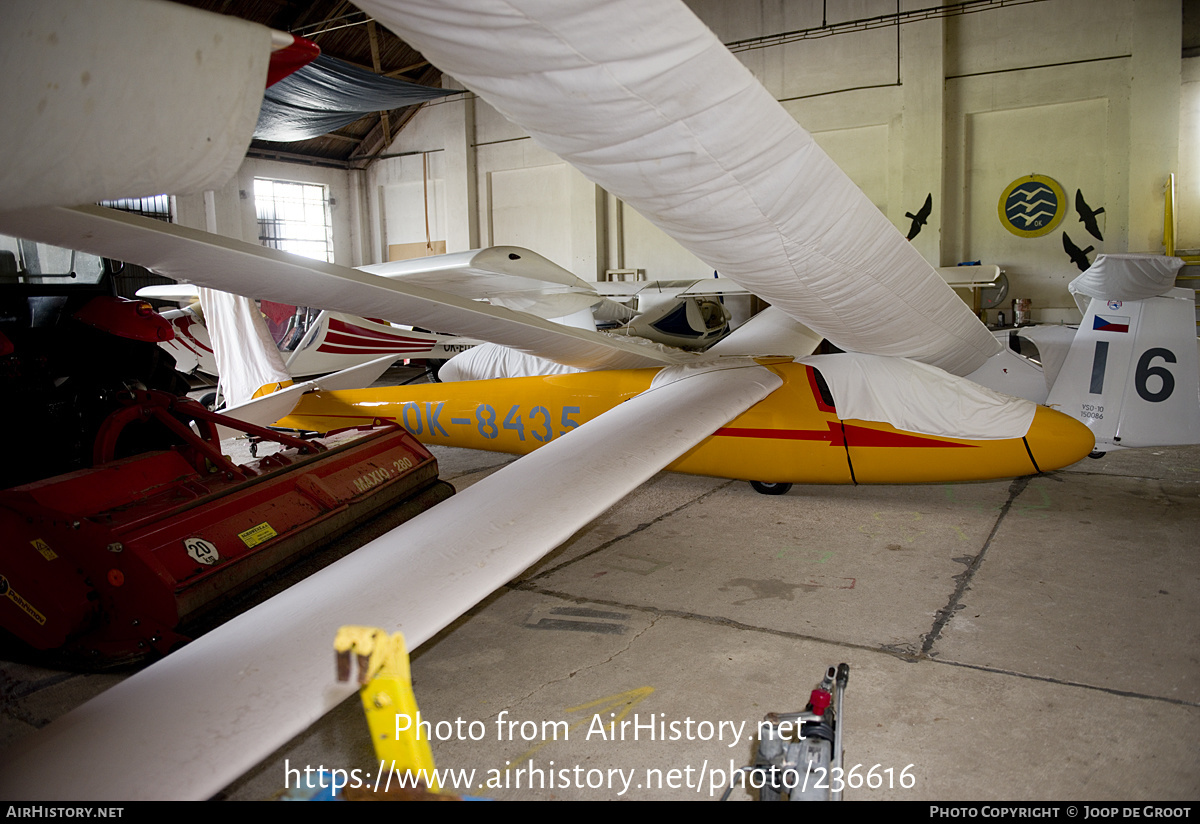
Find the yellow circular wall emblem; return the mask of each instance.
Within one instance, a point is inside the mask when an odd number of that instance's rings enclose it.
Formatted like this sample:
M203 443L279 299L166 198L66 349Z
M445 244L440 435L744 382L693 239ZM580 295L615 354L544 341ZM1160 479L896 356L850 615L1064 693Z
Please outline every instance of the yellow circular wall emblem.
M998 203L998 213L1001 223L1012 233L1022 237L1038 237L1048 234L1062 221L1068 207L1065 191L1059 183L1048 176L1033 174L1014 180L1003 192Z

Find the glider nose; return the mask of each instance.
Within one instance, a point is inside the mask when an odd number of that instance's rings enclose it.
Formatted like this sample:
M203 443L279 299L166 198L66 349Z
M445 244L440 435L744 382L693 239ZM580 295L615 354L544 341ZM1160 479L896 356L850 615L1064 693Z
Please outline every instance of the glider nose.
M1070 416L1043 406L1038 406L1025 440L1038 469L1045 471L1066 467L1084 458L1093 450L1095 443L1093 434L1090 429Z

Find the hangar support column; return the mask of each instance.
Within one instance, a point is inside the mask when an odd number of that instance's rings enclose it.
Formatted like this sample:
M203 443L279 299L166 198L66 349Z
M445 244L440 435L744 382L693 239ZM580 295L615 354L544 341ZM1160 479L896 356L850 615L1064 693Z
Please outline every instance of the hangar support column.
M606 266L608 242L606 193L602 188L588 180L576 170L569 169L569 178L571 205L571 255L570 270L583 280L594 281L600 280Z
M1138 0L1133 18L1130 94L1129 237L1128 252L1163 252L1163 187L1170 172L1177 171L1179 152L1179 129L1182 39L1182 6L1177 0Z
M456 252L479 248L480 243L478 198L477 191L475 110L476 100L474 94L466 93L460 102L446 106L445 180L446 194L446 252ZM443 77L443 88L462 88L461 84L448 77Z
M906 234L911 222L904 213L916 214L931 192L933 197L933 208L927 224L913 241L913 246L934 266L958 261L942 261L942 222L959 218L944 213L946 200L943 190L944 162L945 83L944 54L944 19L937 19L900 25L900 59L902 114L901 190L897 198L889 197L889 218ZM908 0L906 5L916 8L922 5L920 0Z

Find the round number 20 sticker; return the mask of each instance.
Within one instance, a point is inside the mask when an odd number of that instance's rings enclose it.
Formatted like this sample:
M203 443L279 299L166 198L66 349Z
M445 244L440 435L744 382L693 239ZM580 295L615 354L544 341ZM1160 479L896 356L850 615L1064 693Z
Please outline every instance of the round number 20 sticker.
M190 557L196 561L203 564L210 565L216 563L220 557L216 546L210 542L202 538L196 537L191 537L184 540L184 545Z

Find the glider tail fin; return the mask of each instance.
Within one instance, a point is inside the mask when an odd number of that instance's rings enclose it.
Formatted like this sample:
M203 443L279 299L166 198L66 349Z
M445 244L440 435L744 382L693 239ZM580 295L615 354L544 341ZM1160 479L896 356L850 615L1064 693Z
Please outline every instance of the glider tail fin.
M1051 388L1046 405L1075 417L1093 430L1097 452L1130 447L1200 443L1200 365L1198 359L1194 290L1170 288L1158 296L1129 301L1092 298L1064 363Z

